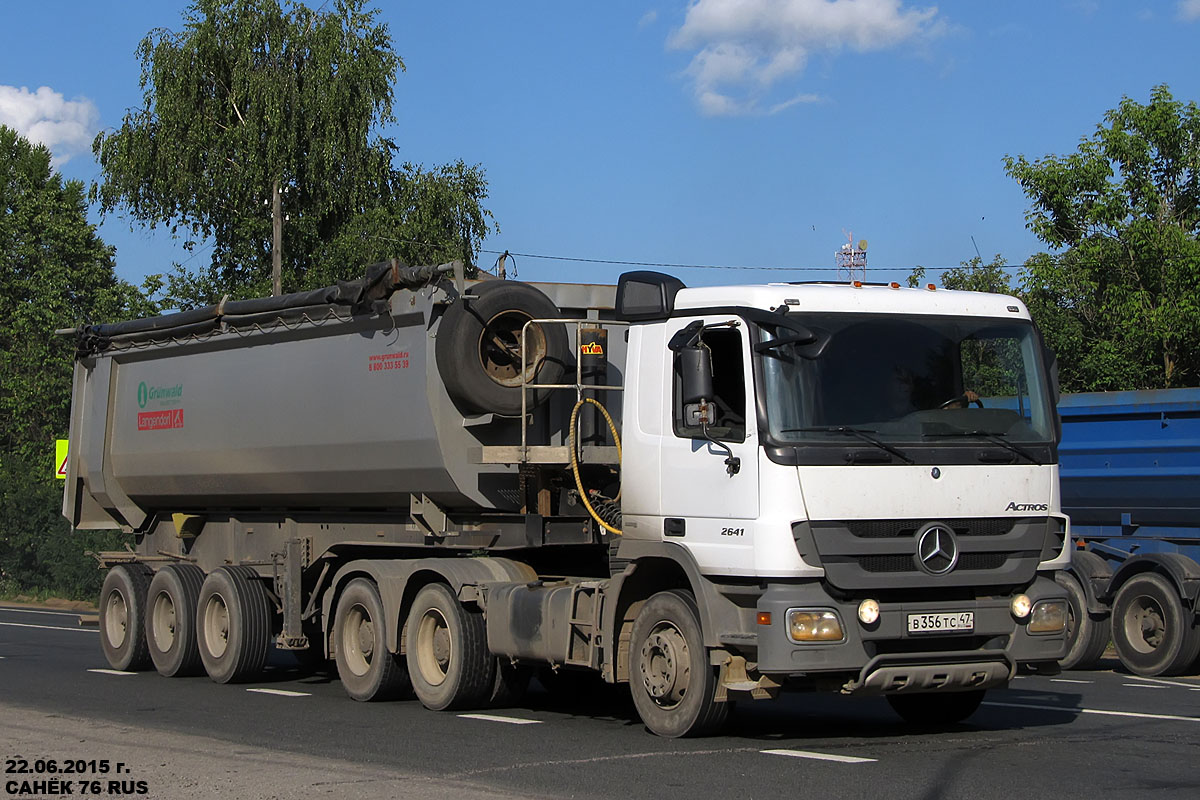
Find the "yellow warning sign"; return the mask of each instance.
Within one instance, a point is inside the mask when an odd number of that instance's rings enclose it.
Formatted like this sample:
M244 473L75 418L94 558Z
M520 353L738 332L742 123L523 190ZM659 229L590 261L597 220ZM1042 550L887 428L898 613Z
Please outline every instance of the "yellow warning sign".
M55 477L61 479L65 479L67 475L68 439L56 439L55 446Z

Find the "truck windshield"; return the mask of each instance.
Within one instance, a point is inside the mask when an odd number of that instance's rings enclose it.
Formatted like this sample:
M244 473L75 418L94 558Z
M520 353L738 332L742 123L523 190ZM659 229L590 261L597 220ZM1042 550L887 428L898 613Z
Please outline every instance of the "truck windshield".
M846 438L848 430L885 442L912 444L978 440L1009 443L1049 442L1053 437L1053 415L1044 377L1039 340L1031 324L1023 320L905 315L805 314L799 320L818 335L819 343L798 343L768 328L760 329L765 398L770 438L779 444L824 442Z

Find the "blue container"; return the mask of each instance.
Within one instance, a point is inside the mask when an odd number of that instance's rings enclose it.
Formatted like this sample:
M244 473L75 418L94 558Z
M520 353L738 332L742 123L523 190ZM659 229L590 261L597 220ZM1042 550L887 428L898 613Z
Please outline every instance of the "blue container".
M1089 542L1089 549L1118 560L1131 554L1168 551L1183 552L1200 561L1200 388L1063 395L1058 407L1063 423L1063 437L1060 449L1062 508L1072 519L1072 536Z

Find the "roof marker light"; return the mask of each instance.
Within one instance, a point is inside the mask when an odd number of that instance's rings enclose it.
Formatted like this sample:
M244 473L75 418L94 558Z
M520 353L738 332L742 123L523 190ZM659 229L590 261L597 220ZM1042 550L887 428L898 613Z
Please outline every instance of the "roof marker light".
M926 288L930 291L936 291L936 287L934 283L929 283Z
M892 282L888 285L893 289L897 289L900 288L900 284L897 282Z
M863 284L861 281L855 280L851 283L854 288L862 288Z

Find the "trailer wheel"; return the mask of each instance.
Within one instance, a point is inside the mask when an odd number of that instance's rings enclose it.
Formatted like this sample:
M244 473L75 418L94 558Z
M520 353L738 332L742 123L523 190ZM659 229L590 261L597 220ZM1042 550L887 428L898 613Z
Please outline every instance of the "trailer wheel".
M487 649L485 624L482 613L465 608L445 584L435 583L425 586L415 597L406 625L406 658L414 692L423 705L433 710L461 709L485 704L494 690L496 659Z
M715 733L728 717L729 705L715 700L718 683L718 668L711 665L703 640L697 607L690 592L676 590L655 594L643 605L633 624L630 659L630 690L638 714L651 732L666 737L700 736Z
M527 330L528 340L522 365L520 339L523 327L529 320L560 317L560 311L541 291L527 284L509 281L476 283L470 290L471 300L459 299L446 310L438 329L435 351L439 372L449 395L459 405L472 411L510 416L520 415L522 374L527 383L561 383L569 353L567 334L562 324L532 324ZM529 391L528 409L534 408L546 399L548 390Z
M105 578L100 595L99 631L102 649L110 667L119 670L140 670L151 665L146 641L144 620L147 594L152 572L142 564L121 564L111 568Z
M1200 652L1200 630L1195 627L1192 613L1184 608L1181 598L1170 581L1157 573L1142 573L1130 578L1118 591L1114 602L1112 627L1114 644L1122 664L1132 672L1142 676L1176 675L1187 670Z
M339 676L347 693L352 698L359 701L380 701L394 699L403 695L409 686L407 670L402 656L387 650L385 638L386 614L377 588L373 582L365 578L356 578L349 583L338 600L334 625L335 659Z
M234 683L253 679L261 673L265 665L271 641L271 609L265 588L252 567L219 567L206 577L200 591L197 610L197 630L200 655L206 671L212 680L219 683Z
M1063 669L1091 670L1097 666L1111 638L1111 628L1106 617L1094 617L1087 611L1087 598L1083 587L1078 579L1069 572L1057 572L1054 579L1067 590L1068 598L1067 640L1069 649L1060 664Z
M161 568L154 576L150 583L146 608L146 637L150 657L159 673L168 677L198 674L202 668L196 633L196 619L199 596L205 577L201 568L191 564L173 564Z
M957 723L969 718L979 707L987 691L981 689L959 692L904 694L887 695L886 698L893 709L904 721L914 725L938 727Z

